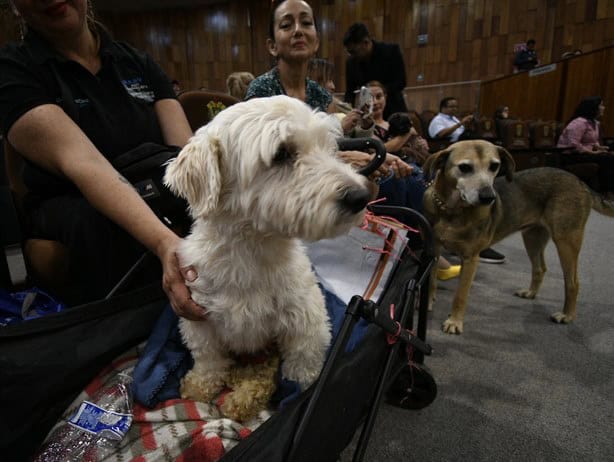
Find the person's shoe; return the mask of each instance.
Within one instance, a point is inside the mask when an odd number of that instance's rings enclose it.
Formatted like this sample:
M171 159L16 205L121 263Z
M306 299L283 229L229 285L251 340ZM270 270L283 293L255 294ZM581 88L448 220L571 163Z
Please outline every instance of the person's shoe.
M488 248L481 251L479 255L480 261L485 263L496 264L500 264L505 262L505 256L502 254L496 251L491 248Z
M443 281L458 277L460 273L461 269L461 265L452 265L445 269L441 268L437 268L437 278Z

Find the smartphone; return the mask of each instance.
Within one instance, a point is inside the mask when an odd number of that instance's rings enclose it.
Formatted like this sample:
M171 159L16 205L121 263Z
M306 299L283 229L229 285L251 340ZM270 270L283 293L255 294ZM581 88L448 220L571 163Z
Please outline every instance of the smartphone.
M363 86L355 92L359 95L357 95L356 101L356 108L362 112L362 117L366 118L372 115L373 109L373 98L370 89L367 87Z

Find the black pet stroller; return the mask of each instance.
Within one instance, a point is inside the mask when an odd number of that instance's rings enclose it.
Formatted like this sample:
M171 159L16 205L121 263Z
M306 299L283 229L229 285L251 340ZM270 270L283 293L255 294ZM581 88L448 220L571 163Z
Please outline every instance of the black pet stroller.
M335 461L351 441L358 429L362 427L353 460L362 460L382 400L410 409L425 407L435 398L436 384L423 364L425 355L431 352L426 342L428 281L434 260L431 227L421 215L409 209L374 205L369 208L375 215L391 217L419 232L408 232L409 245L403 246L399 257L388 259L389 270L376 304L357 295L352 298L319 380L281 411L274 414L252 433L223 456L221 461ZM0 383L3 391L0 400L0 452L3 460L28 460L62 412L79 392L98 372L118 355L146 338L166 303L164 295L157 285L141 288L29 322L0 329ZM360 317L370 321L356 349L345 352L345 345ZM380 144L370 140L359 146L382 149ZM386 260L384 251L376 266L379 275ZM357 149L357 141L342 144L343 149ZM410 362L407 351L413 352Z

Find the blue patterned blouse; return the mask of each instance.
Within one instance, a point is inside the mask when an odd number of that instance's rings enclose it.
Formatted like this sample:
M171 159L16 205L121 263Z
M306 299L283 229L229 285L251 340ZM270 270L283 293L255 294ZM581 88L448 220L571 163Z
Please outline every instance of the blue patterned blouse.
M246 93L245 100L257 97L266 97L278 95L285 95L286 93L279 78L279 72L276 66L273 69L259 76L251 82ZM332 97L328 91L312 80L307 79L306 92L306 103L313 108L326 112L332 101Z

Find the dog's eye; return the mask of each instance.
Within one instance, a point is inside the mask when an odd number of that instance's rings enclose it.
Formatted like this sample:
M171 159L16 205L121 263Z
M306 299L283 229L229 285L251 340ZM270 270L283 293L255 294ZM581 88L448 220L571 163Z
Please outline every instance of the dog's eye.
M286 145L281 144L278 148L273 158L273 162L279 164L285 163L292 160L295 156L295 150Z
M473 168L471 165L467 164L459 164L458 167L461 172L462 173L466 174L471 173L473 172Z
M500 166L500 164L496 162L494 162L490 164L489 168L491 172L497 172Z

